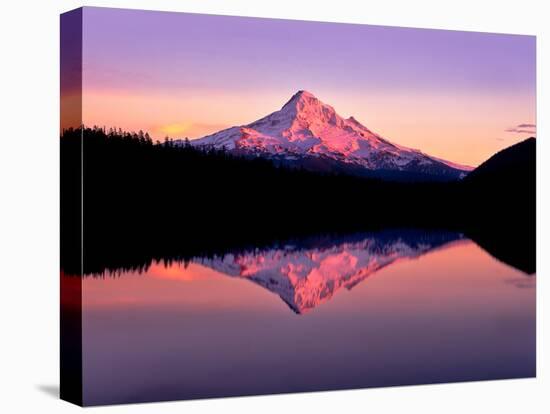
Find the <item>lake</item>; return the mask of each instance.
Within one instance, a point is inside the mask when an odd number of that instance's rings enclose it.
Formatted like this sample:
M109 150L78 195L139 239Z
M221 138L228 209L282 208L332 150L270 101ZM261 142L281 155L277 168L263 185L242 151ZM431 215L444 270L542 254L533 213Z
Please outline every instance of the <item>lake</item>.
M251 249L210 257L197 257L185 262L154 261L141 271L119 271L83 277L82 292L83 399L89 405L388 386L527 377L535 376L536 278L499 261L462 234L442 231L398 230L337 236L324 236L277 244L270 248Z

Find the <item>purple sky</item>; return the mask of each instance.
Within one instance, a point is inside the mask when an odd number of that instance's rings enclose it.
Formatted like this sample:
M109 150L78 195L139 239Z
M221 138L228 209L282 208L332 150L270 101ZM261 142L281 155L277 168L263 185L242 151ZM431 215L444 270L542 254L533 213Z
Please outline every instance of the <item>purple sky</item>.
M397 143L418 148L455 161L477 164L497 150L525 138L529 134L510 132L519 124L535 124L535 36L510 35L267 19L97 8L84 8L84 122L148 130L155 136L166 134L194 138L227 126L250 122L280 108L295 91L305 88L346 117L352 115L368 127Z

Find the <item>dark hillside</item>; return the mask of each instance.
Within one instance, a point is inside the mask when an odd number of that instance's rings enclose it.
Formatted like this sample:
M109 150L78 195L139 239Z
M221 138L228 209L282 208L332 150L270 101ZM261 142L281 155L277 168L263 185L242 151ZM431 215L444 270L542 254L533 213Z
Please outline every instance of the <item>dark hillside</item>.
M536 138L530 138L503 150L491 157L468 175L463 182L464 213L470 217L470 235L493 255L529 273L535 273L536 236Z

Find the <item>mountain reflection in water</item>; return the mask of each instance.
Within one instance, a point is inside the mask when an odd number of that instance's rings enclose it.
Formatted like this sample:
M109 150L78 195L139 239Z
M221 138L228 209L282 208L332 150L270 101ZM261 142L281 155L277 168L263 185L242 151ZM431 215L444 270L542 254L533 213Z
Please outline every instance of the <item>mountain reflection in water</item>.
M269 248L245 249L225 254L206 257L197 257L181 262L170 260L153 261L149 265L130 272L124 270L105 273L101 276L118 276L134 273L140 274L147 273L152 269L184 279L190 276L186 266L192 263L211 269L225 276L249 280L277 295L297 314L302 314L331 299L336 292L342 288L350 290L370 276L384 268L404 260L411 260L438 249L449 247L458 243L474 243L459 232L416 230L385 230L383 231L334 236L329 235L312 237L275 244ZM513 282L518 286L531 285L528 279Z
M277 248L227 255L216 258L199 258L194 261L209 267L225 275L246 278L279 295L295 313L301 314L330 299L341 288L351 289L377 271L400 260L413 259L432 250L462 239L463 235L458 233L409 231L403 232L388 231L372 234L357 234L336 239L325 238L302 241L302 244L287 244Z

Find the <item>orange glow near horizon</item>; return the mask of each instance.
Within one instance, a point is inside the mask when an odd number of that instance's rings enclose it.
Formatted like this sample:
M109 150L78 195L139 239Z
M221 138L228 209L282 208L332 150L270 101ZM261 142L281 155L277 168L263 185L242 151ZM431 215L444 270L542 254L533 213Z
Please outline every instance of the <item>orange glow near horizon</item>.
M533 97L494 96L472 96L468 94L450 96L434 94L422 96L380 92L367 97L328 90L318 90L308 89L322 101L333 106L342 117L353 116L370 129L397 144L421 150L427 154L465 165L477 166L498 151L524 139L530 135L506 132L506 129L522 122L535 122L534 107L524 104ZM281 108L295 91L261 93L230 93L226 91L211 91L189 90L182 92L165 93L145 91L101 90L86 89L83 101L83 124L120 128L131 131L144 130L155 139L161 140L165 137L195 139L232 126L247 124Z

